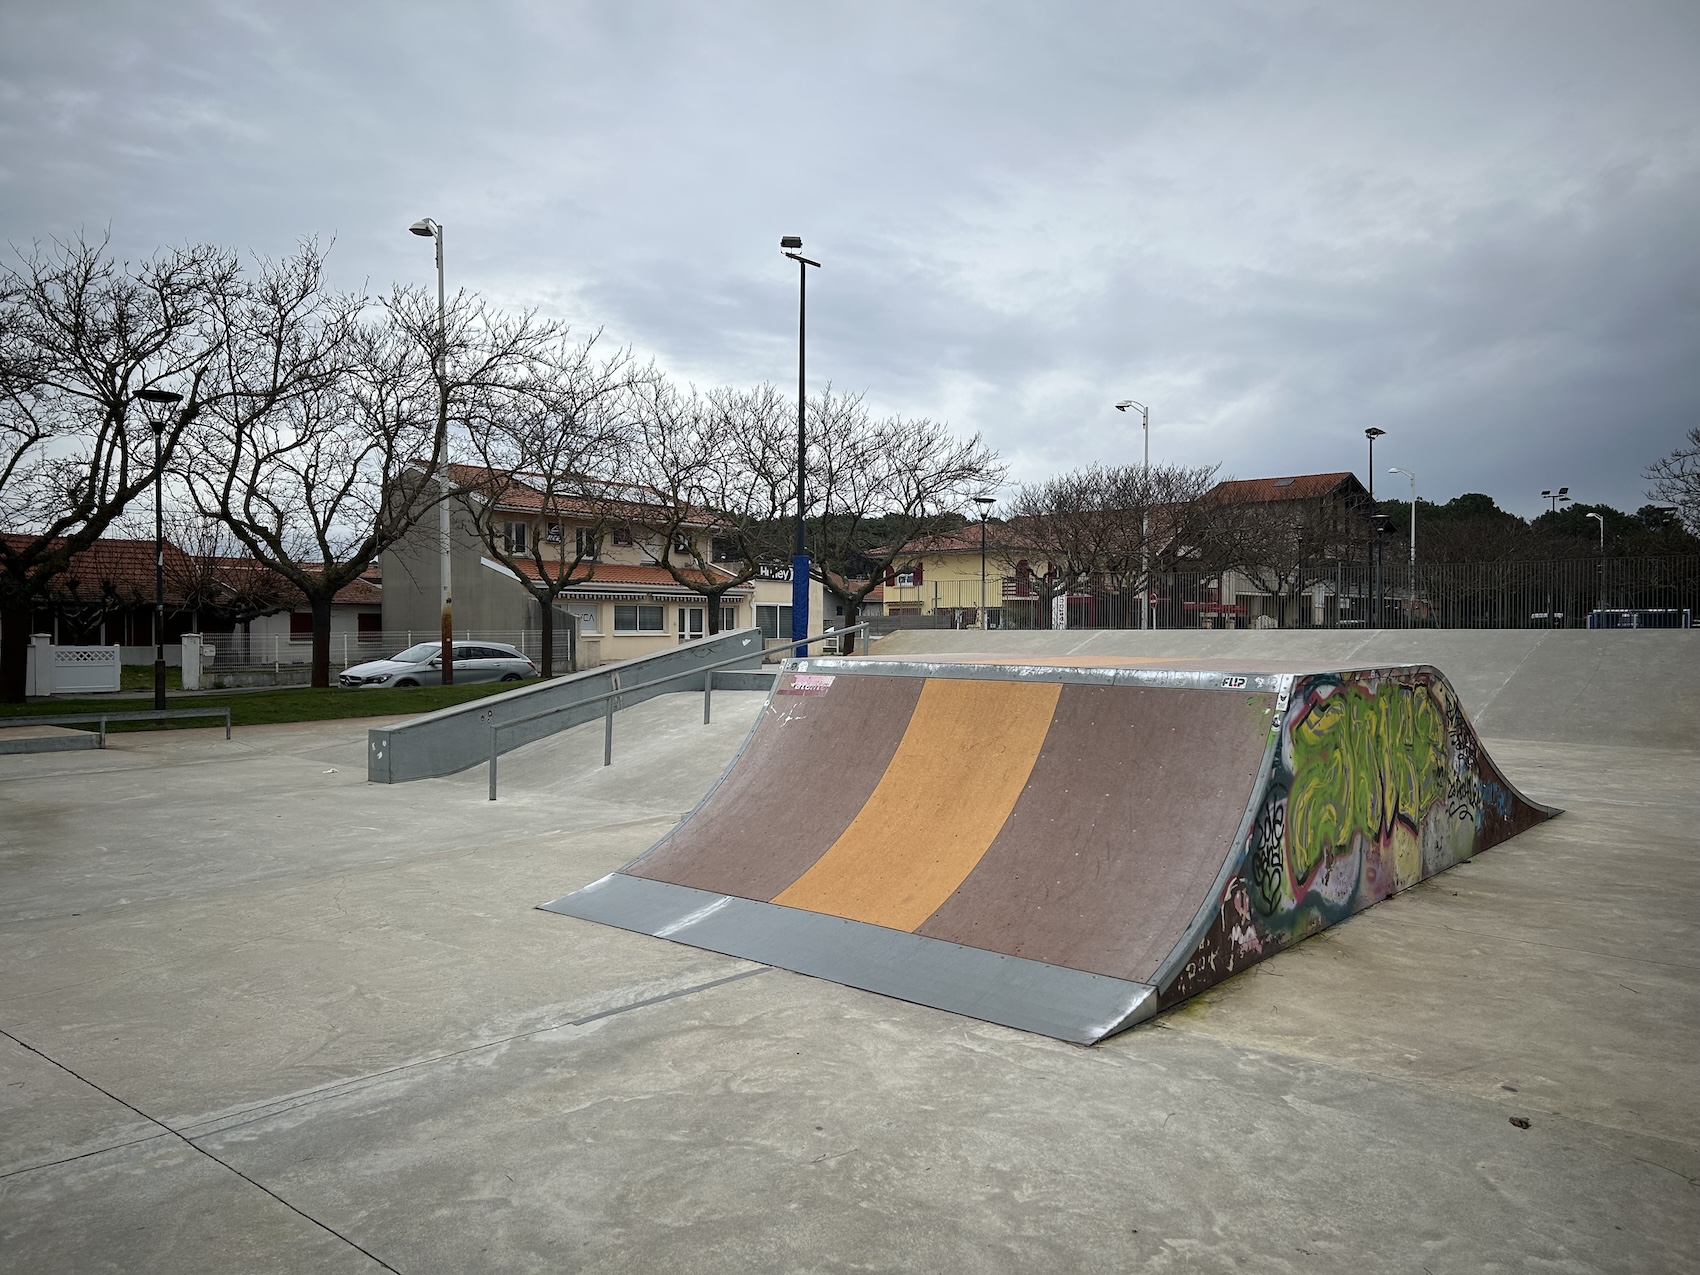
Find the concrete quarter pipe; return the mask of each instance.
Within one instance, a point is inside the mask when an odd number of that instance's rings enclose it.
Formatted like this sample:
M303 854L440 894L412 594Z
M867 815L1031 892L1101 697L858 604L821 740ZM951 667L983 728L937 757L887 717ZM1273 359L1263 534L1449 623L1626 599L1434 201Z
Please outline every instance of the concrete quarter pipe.
M986 656L928 660L820 659L789 661L744 747L714 789L664 840L621 870L544 908L1080 1043L1095 1042L1558 812L1525 800L1491 763L1443 674L1429 666L1345 670L1267 663L1246 667L1162 660L1026 660Z

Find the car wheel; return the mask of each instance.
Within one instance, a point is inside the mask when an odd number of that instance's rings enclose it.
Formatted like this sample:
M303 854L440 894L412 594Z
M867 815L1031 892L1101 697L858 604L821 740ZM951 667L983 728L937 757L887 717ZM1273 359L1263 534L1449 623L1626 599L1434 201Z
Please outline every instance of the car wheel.
M399 688L414 688L420 685L419 681L409 678L398 680L395 685Z
M505 682L517 682L523 680L520 674L516 673L509 673L501 676L500 681Z

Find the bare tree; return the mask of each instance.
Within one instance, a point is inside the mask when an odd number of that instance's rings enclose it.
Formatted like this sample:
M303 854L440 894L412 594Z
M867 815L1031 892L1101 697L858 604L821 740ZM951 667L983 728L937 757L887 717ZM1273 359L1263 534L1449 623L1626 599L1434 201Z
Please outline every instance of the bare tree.
M843 627L855 626L863 601L890 568L917 541L958 524L956 516L971 497L1001 484L1007 468L977 434L964 440L939 421L896 416L875 420L859 396L835 395L830 390L807 404L812 547L825 591L843 606ZM843 649L849 654L855 646L852 634Z
M437 478L448 452L450 420L464 420L482 399L522 392L557 333L528 315L507 318L462 295L450 305L440 328L436 302L417 289L397 288L370 316L361 299L329 293L322 284L322 256L309 244L295 258L264 270L262 284L229 323L227 373L237 387L222 411L210 412L196 437L196 460L184 471L198 508L221 518L252 556L291 583L304 596L313 615L312 685L329 686L331 609L334 598L445 495ZM294 365L309 369L280 389L277 367Z
M167 590L184 610L213 614L230 623L243 623L290 608L295 600L294 591L285 580L253 556L218 518L204 515L191 506L168 509L164 519L166 539L177 552L168 552L164 561Z
M0 700L23 699L28 638L34 604L75 556L93 544L174 458L186 430L219 391L206 381L219 346L218 301L238 288L236 259L215 247L195 246L164 252L134 266L114 261L105 240L53 243L0 272L0 528L10 534L0 538ZM139 404L137 394L158 389L182 396L174 406Z
M745 390L722 389L703 395L657 382L643 415L636 471L659 498L642 511L650 542L658 547L657 560L675 582L705 598L709 634L719 633L721 604L726 595L754 578L764 565L784 556L789 539L784 518L795 502L794 409L784 395L768 384Z
M618 472L631 448L631 397L634 386L657 379L652 368L637 366L628 349L600 355L596 337L574 344L563 343L540 361L539 374L523 393L479 396L468 416L466 434L470 467L454 469L459 503L467 510L488 553L512 573L540 607L542 676L554 676L554 603L568 588L592 578L602 537L632 502L618 499L608 476ZM541 514L545 534L510 534L509 525L516 508ZM570 534L569 517L586 534Z
M1245 578L1253 587L1275 599L1278 625L1286 625L1288 602L1305 587L1305 573L1317 567L1352 561L1358 554L1366 554L1377 527L1366 499L1348 494L1286 499L1235 499L1236 484L1223 483L1197 506L1203 529L1199 562L1218 571L1233 570Z
M1046 572L1033 576L1044 603L1073 591L1104 589L1133 600L1150 590L1154 573L1171 565L1182 554L1195 556L1209 540L1207 522L1200 514L1202 498L1215 479L1215 467L1094 465L1020 487L1006 507L1010 516L999 546L1004 562L1041 559Z
M1700 426L1688 430L1685 443L1675 447L1669 455L1654 462L1643 473L1651 485L1646 494L1654 500L1675 504L1681 521L1690 534L1700 535Z

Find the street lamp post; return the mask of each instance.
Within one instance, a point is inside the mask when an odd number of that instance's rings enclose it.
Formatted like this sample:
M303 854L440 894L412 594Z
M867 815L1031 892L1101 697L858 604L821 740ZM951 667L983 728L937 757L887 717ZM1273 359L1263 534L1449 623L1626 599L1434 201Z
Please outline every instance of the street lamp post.
M1364 432L1368 440L1369 456L1369 494L1372 508L1370 521L1372 550L1370 600L1373 624L1380 628L1381 620L1379 595L1381 587L1380 570L1382 551L1380 539L1376 534L1378 508L1375 501L1374 488L1374 477L1375 469L1373 452L1376 439L1387 432L1377 427L1368 427Z
M1149 602L1150 593L1149 540L1149 410L1147 405L1133 400L1124 400L1115 404L1116 410L1125 412L1132 406L1141 410L1144 447L1143 473L1146 479L1146 491L1143 497L1142 526L1142 629L1150 629L1152 619Z
M446 494L447 476L440 480L446 490L438 505L439 540L440 544L439 571L441 648L440 653L441 683L446 686L454 684L452 599L451 594L451 518ZM410 233L434 239L437 277L438 321L437 351L434 360L439 392L438 446L444 445L447 431L446 347L447 343L444 277L444 232L442 224L425 217L409 226Z
M1410 481L1411 497L1409 562L1413 575L1413 588L1414 586L1414 573L1416 565L1416 476L1413 472L1397 467L1390 467L1388 473L1396 473L1406 475Z
M980 563L980 626L983 632L988 628L987 617L987 524L991 508L995 503L994 498L987 496L977 496L972 499L979 507L979 517L981 530Z
M149 422L155 441L154 465L155 541L155 611L153 624L155 641L154 678L154 709L163 711L166 707L166 666L164 650L164 634L165 612L163 559L162 454L165 419L158 411L149 413ZM180 402L183 396L170 390L144 389L136 392L137 399L160 408L168 408Z
M792 638L800 642L808 635L811 566L806 544L806 433L805 428L806 406L805 351L806 323L806 272L809 267L819 268L821 264L801 255L802 241L801 236L787 235L780 240L781 254L799 263L798 388L797 415L797 510L792 571ZM795 654L806 657L808 653L806 643L796 647Z
M1604 610L1607 605L1606 581L1605 542L1605 521L1603 515L1597 512L1588 512L1585 516L1589 519L1595 520L1599 525L1600 563L1599 571L1600 581L1599 589L1600 593L1599 609Z

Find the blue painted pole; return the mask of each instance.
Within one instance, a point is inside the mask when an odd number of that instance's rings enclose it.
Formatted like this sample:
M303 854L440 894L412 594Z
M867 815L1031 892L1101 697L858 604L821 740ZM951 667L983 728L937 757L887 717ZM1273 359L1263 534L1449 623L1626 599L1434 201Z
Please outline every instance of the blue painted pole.
M811 559L807 553L801 553L794 556L792 562L792 627L791 636L795 641L808 637ZM808 653L807 644L797 646L795 653L798 657L806 657Z

